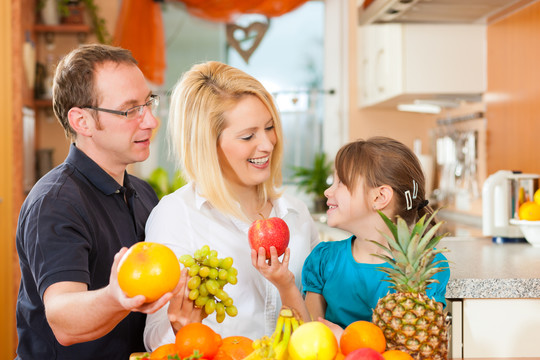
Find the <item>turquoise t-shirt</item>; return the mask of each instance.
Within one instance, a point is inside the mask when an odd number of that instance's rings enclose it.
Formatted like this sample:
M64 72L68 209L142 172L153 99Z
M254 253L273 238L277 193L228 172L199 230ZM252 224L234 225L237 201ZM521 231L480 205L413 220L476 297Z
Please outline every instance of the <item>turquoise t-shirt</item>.
M359 263L352 257L352 241L356 237L352 236L346 240L319 243L307 258L304 264L302 272L302 279L303 291L317 293L323 295L327 304L325 319L337 324L344 328L354 321L361 320L372 321L372 310L376 307L378 300L394 290L389 288L390 283L383 280L389 277L377 268L390 266L386 263L375 264ZM439 282L430 284L427 291L427 295L446 306L445 296L447 283L451 272L447 269L434 275ZM440 266L448 266L445 255L437 254L434 261L445 260Z

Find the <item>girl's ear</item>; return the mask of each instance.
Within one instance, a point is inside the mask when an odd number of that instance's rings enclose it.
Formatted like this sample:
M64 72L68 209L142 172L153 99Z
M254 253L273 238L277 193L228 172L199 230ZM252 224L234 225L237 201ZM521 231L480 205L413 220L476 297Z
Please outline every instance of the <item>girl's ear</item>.
M69 124L78 135L87 136L91 136L91 125L90 121L93 121L88 113L82 109L77 107L69 109L68 116Z
M382 210L386 208L390 203L393 197L393 188L388 185L383 185L374 189L373 206L373 210Z

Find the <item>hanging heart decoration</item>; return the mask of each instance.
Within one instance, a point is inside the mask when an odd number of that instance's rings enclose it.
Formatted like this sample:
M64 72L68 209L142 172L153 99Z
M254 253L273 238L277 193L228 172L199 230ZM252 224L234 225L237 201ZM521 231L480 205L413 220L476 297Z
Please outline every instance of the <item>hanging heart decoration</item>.
M240 55L247 64L249 59L261 42L270 25L270 21L268 18L266 23L264 23L257 21L250 24L246 27L231 23L226 25L226 31L227 41Z

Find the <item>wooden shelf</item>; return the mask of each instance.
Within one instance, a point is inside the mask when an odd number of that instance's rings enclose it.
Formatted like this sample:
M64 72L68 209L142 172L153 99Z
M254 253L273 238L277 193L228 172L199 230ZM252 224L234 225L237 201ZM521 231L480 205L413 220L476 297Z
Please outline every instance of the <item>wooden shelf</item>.
M38 32L49 33L89 33L91 29L89 25L83 24L66 24L54 25L34 24L34 31Z

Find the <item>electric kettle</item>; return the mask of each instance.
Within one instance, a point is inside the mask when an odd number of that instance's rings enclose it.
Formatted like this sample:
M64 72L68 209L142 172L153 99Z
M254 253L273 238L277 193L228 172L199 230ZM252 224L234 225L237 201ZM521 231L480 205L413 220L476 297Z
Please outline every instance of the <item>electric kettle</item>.
M518 218L517 214L519 207L522 203L533 199L534 193L538 186L538 181L540 175L534 174L523 174L517 171L500 170L488 177L483 184L482 193L482 230L484 236L491 236L494 243L521 242L526 241L519 227L510 223L509 220Z

